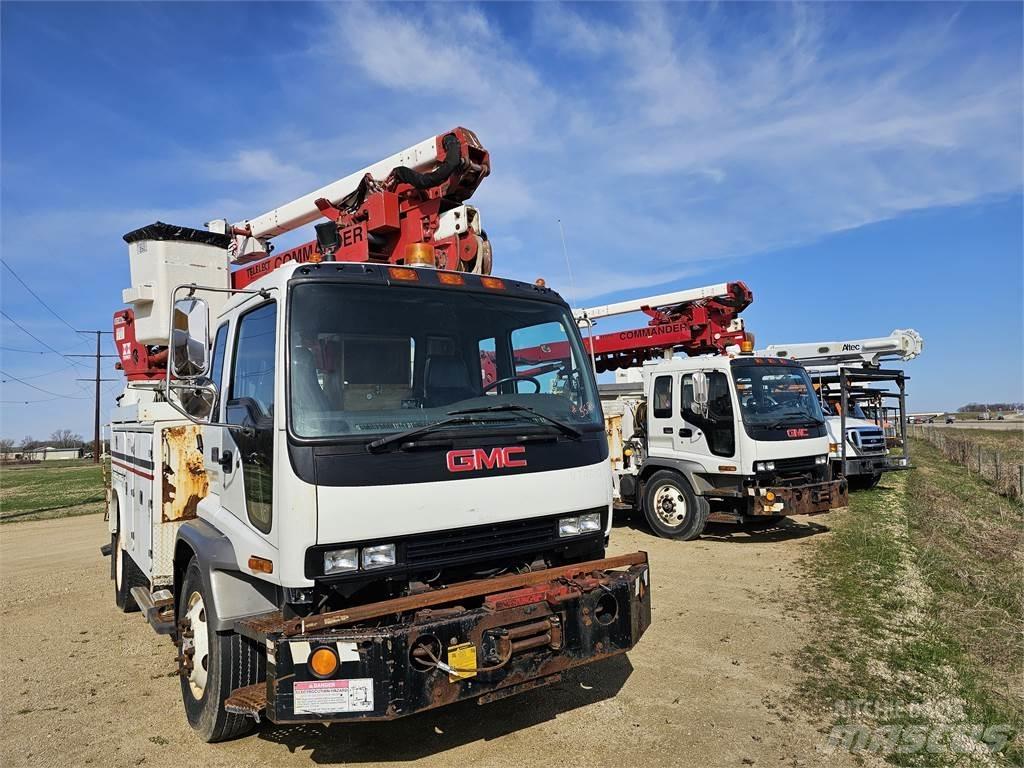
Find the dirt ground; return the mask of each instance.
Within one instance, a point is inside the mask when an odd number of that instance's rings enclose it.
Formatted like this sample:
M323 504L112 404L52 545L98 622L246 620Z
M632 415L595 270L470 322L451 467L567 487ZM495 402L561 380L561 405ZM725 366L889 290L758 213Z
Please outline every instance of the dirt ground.
M814 630L813 620L787 598L801 590L799 559L828 534L824 519L797 519L778 530L746 533L729 526L712 527L702 540L689 543L666 541L621 523L614 532L611 554L646 549L652 560L654 623L632 654L569 673L560 684L480 707L471 701L386 724L280 727L264 725L256 735L225 744L205 745L195 740L182 713L172 645L151 631L139 614L121 614L114 609L108 561L98 553L108 534L101 516L9 524L0 531L0 705L0 764L7 766L179 766L187 763L220 766L419 763L426 766L550 766L554 765L803 766L849 764L850 756L822 752L825 736L792 704L798 673L793 666L796 654Z

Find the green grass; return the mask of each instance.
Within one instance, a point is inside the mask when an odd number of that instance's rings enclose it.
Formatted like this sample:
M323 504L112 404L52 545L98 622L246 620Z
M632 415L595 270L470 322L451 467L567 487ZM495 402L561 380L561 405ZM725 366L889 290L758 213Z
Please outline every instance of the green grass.
M0 523L88 514L103 511L105 507L105 489L101 467L89 460L44 462L30 465L0 465Z
M810 603L818 622L814 640L802 653L804 704L836 725L864 725L873 733L885 726L896 726L897 740L913 726L934 734L942 726L971 724L986 727L1008 724L1018 735L1000 754L969 755L880 744L880 756L894 765L1019 765L1024 759L1019 737L1024 725L1024 590L1021 573L1024 532L1021 506L995 494L989 485L946 461L934 447L916 439L911 449L918 470L886 475L877 490L851 495L850 509L829 516L832 533L806 563L814 584ZM836 702L871 701L868 711L837 707Z

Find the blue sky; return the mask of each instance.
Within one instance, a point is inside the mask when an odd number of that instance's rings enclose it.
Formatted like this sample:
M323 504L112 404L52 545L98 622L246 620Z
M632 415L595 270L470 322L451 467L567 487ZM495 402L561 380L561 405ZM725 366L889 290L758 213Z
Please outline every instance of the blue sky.
M473 128L492 154L493 171L474 198L495 247L496 273L529 280L541 275L579 306L740 278L752 287L756 302L744 315L760 344L883 335L895 328L914 327L926 337L926 354L908 365L914 409L952 408L968 400L1021 400L1022 395L1022 13L1020 4L654 4L316 5L306 4L8 3L2 4L2 257L40 297L76 328L108 328L129 276L122 233L157 219L194 226L219 216L233 220L257 214L455 124ZM3 318L0 370L67 398L55 398L10 379L1 386L0 435L45 437L60 426L91 434L91 384L74 381L91 373L52 353ZM0 293L5 314L61 352L89 352L90 344L45 310L4 268ZM575 280L569 284L556 219L564 221ZM119 385L106 385L105 409Z

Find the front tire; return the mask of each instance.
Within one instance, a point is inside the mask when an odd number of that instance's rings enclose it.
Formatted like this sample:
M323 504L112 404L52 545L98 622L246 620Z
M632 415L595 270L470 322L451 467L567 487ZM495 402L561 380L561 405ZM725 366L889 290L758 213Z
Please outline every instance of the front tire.
M850 490L868 490L877 486L882 478L882 472L869 475L855 475L848 478L848 486Z
M254 642L233 632L217 632L213 630L216 615L214 606L204 587L199 562L194 557L188 565L176 608L176 617L180 628L178 642L180 679L183 702L188 722L203 741L210 743L228 740L247 734L255 729L255 722L246 716L227 713L222 704L235 689L266 680L265 658Z
M707 500L695 494L687 480L677 473L669 470L662 470L653 474L647 481L644 488L643 511L649 525L658 536L686 541L698 538L704 530L710 510L710 506Z

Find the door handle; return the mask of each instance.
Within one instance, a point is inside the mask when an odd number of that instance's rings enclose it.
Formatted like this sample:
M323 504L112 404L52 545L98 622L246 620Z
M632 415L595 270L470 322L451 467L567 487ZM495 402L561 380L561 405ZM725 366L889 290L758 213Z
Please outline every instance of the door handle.
M677 435L681 438L693 438L693 430L689 428L680 428Z
M671 435L673 431L671 427L664 427L663 430L663 434Z
M231 473L233 466L233 452L229 450L224 450L218 462L220 465L224 473Z

